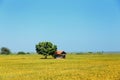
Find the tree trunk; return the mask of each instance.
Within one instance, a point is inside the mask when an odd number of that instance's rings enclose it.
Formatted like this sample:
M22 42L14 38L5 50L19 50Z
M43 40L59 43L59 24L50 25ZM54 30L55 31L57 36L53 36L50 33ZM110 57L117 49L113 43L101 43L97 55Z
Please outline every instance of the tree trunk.
M47 55L45 55L45 59L47 59Z

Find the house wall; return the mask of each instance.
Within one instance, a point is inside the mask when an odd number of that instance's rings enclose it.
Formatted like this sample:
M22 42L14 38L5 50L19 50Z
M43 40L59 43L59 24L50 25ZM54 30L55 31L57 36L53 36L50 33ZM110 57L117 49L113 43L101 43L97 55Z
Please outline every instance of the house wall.
M55 58L63 58L63 59L67 56L65 55L55 55Z

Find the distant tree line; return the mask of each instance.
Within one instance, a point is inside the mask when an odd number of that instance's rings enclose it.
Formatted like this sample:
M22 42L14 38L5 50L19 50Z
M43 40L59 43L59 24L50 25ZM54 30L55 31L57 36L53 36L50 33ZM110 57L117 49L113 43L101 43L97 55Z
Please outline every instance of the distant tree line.
M83 55L87 54L88 55L92 55L99 54L100 55L105 53L103 51L99 51L97 52L71 52L70 54Z
M27 52L20 51L16 54L20 55L24 55L29 54L31 53Z
M11 50L10 49L6 47L2 47L1 49L0 47L0 54L3 55L8 55L12 54ZM31 54L28 52L21 51L17 52L17 55L22 55Z

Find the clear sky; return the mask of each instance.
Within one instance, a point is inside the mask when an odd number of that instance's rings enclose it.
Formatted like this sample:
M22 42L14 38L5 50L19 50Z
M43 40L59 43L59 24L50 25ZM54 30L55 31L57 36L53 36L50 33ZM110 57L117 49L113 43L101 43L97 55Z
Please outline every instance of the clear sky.
M35 51L35 45L39 42L45 41L49 41L57 45L59 50L64 50L69 52L82 51L120 51L120 0L0 0L0 47L6 47L10 48L12 52L22 51L31 52Z

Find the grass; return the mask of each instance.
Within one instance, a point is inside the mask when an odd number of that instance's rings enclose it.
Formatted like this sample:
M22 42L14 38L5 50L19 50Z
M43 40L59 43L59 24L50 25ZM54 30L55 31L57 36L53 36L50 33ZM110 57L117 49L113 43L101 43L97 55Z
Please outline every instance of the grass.
M120 54L112 54L94 55L81 55L69 54L65 60L63 59L51 59L51 57L48 58L50 59L39 59L43 56L37 55L0 55L0 80L120 80Z

